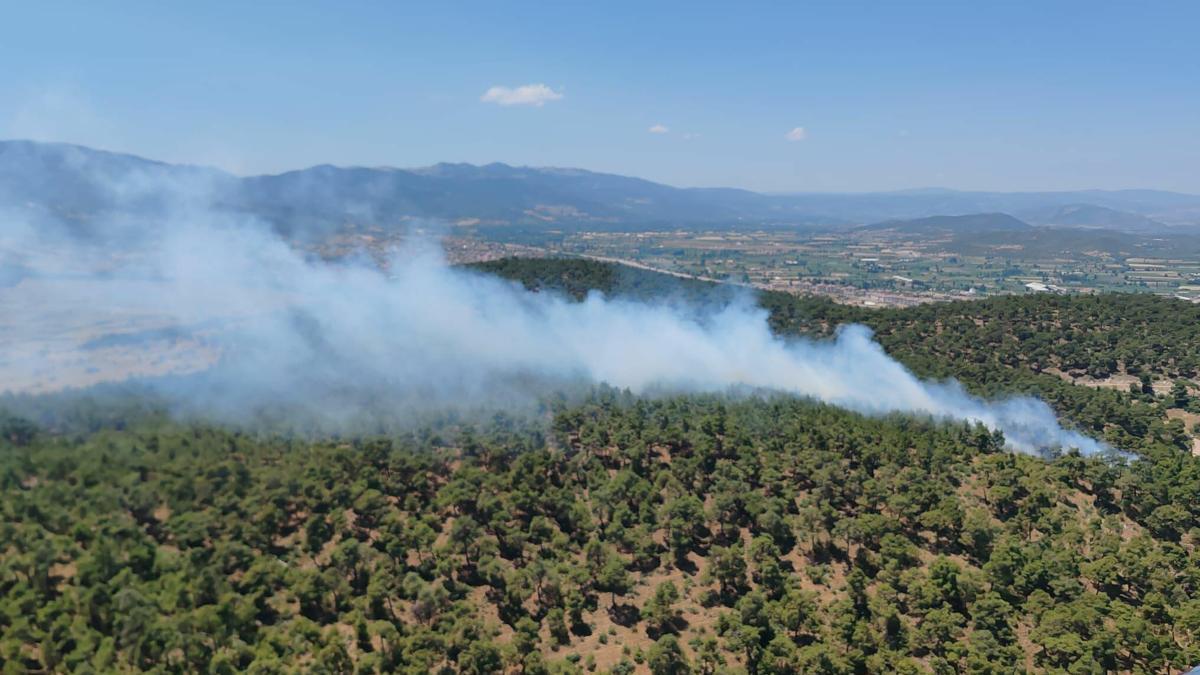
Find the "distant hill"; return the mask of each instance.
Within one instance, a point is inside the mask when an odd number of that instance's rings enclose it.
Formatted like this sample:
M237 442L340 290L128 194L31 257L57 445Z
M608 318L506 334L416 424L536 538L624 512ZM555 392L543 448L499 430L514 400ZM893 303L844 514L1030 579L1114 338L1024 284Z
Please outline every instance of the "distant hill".
M875 193L823 194L796 194L783 196L803 205L806 210L860 223L870 223L887 220L920 218L932 215L960 215L1001 212L1021 216L1031 212L1052 212L1064 206L1088 204L1142 215L1171 226L1194 226L1200 224L1200 196L1155 190L1095 190L1052 192L981 192L929 188L923 189Z
M848 227L888 220L917 220L937 215L962 216L985 213L1053 213L1065 208L1112 209L1170 225L1200 224L1200 196L1144 190L1023 193L963 192L941 189L851 194L765 194L733 188L678 188L638 178L567 168L516 167L504 164L442 164L421 168L319 166L273 175L240 177L212 168L178 165L68 144L0 140L0 213L14 213L33 222L63 222L84 233L102 224L139 218L159 222L164 214L200 206L257 217L286 233L322 235L347 226L392 228L427 220L498 227L536 227L606 229L661 227Z
M246 178L239 183L234 203L240 208L263 216L278 224L318 225L322 223L369 220L381 225L395 225L414 218L433 218L490 225L526 225L612 227L632 224L677 226L697 223L734 224L746 218L771 218L764 203L768 198L746 191L680 189L636 178L571 169L515 167L499 163L480 166L465 164L442 164L420 169L341 168L325 165L278 175Z
M0 214L17 212L34 224L49 222L64 223L78 233L89 233L98 220L124 220L160 215L165 211L193 199L229 191L239 181L236 177L215 169L158 162L130 155L108 152L67 144L24 141L0 141Z
M1010 215L1002 213L981 213L955 216L940 215L915 219L886 221L859 228L865 230L889 230L901 233L916 234L950 233L959 234L986 232L1013 232L1031 230L1032 226Z
M10 141L0 142L0 209L19 212L31 218L57 218L87 230L87 223L114 218L153 217L196 201L235 213L247 213L266 220L282 231L326 233L346 225L393 227L419 220L461 221L496 226L517 225L583 227L734 225L744 222L802 225L817 223L785 200L740 189L677 188L641 179L576 169L515 167L499 163L485 165L443 164L414 169L320 166L285 173L242 178L214 169L182 166L68 144Z
M1170 228L1166 224L1139 214L1088 204L1072 204L1050 209L1045 209L1029 215L1030 220L1039 224L1059 226L1103 228L1128 232L1162 232Z

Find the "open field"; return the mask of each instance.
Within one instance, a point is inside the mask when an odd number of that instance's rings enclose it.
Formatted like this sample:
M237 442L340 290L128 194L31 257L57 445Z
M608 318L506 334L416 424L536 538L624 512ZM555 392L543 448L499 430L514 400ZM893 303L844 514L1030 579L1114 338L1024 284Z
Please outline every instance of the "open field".
M1200 301L1200 251L1190 237L1172 239L1126 235L1090 243L1087 231L1045 230L1002 237L984 233L977 237L951 234L910 234L870 230L824 231L763 230L587 231L549 230L537 234L465 229L452 238L455 252L464 259L484 259L506 249L510 254L569 255L630 263L656 270L795 293L825 295L846 304L904 306L926 302L1032 292L1027 284L1044 285L1053 292L1088 293L1107 291L1148 292ZM1063 237L1075 236L1074 248L1063 248Z

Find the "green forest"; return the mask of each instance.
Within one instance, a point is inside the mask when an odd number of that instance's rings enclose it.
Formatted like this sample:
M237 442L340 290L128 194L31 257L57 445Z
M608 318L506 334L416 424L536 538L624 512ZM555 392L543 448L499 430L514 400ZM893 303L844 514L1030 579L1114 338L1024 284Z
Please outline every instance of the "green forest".
M955 377L976 394L1036 393L1055 407L1067 422L1138 456L1136 460L1014 454L986 428L894 416L872 418L794 397L681 396L642 398L601 386L582 396L547 396L538 414L440 418L388 436L308 438L174 420L150 406L72 398L53 414L36 415L26 401L0 400L0 543L0 667L5 672L506 673L1175 673L1200 662L1200 466L1185 419L1196 411L1200 308L1152 296L1009 297L898 310L866 310L780 293L754 297L780 335L826 337L844 322L866 323L889 352L922 377ZM731 289L585 261L508 259L476 266L539 291L721 302ZM1070 376L1131 376L1137 383L1121 391L1070 384Z
M1120 448L1135 449L1166 445L1189 448L1189 435L1200 438L1200 431L1182 421L1200 414L1200 305L1146 294L1114 293L1093 296L1040 294L999 296L982 300L928 304L902 309L873 309L837 304L828 298L756 291L754 300L766 311L772 329L782 336L829 337L840 324L859 323L870 327L887 352L922 378L956 379L973 393L985 396L1028 394L1040 396L1077 427ZM510 258L475 265L477 269L517 281L532 291L564 292L579 300L590 291L648 301L667 298L697 305L728 302L740 292L720 285L587 260ZM1117 390L1074 385L1063 377L1071 374L1099 378L1120 374L1137 379L1136 385ZM1166 385L1170 395L1155 396L1154 382Z

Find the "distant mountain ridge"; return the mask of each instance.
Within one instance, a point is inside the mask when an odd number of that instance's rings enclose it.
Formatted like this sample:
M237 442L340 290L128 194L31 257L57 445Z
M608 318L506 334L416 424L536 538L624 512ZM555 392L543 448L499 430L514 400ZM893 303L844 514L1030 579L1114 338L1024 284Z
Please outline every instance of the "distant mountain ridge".
M1117 230L1129 232L1160 232L1169 227L1163 223L1140 214L1108 208L1091 204L1072 204L1064 206L1032 212L1025 216L1038 224L1074 227L1086 227Z
M887 230L911 234L929 234L943 232L958 234L978 232L1015 232L1034 229L1031 225L1005 213L982 213L951 216L941 215L915 219L886 221L859 228L865 230Z
M15 212L36 222L40 218L64 219L85 231L104 218L154 217L169 208L202 204L266 220L280 231L326 233L347 226L397 227L420 220L495 226L575 228L700 227L846 227L885 221L986 213L1037 214L1073 213L1100 214L1105 209L1134 216L1099 218L1099 227L1147 229L1200 224L1200 196L1147 190L1022 193L963 192L941 189L852 194L765 194L733 188L678 188L638 178L571 168L516 167L500 163L481 165L444 163L422 168L316 166L278 174L240 177L217 169L167 163L75 145L26 141L0 141L0 211Z

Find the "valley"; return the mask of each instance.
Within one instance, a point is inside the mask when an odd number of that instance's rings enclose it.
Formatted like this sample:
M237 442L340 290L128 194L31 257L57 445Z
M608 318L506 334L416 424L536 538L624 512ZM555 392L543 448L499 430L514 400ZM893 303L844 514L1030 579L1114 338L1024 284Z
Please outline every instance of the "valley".
M813 231L743 229L734 231L635 231L631 232L557 231L525 235L476 230L459 240L459 250L481 260L498 255L497 246L507 255L569 255L643 265L655 270L785 292L824 295L845 303L866 306L906 306L918 303L978 298L991 295L1038 292L1082 293L1143 292L1200 302L1200 238L1124 235L1114 242L1097 242L1087 230L1053 232L1056 241L991 234L902 233L864 229Z

